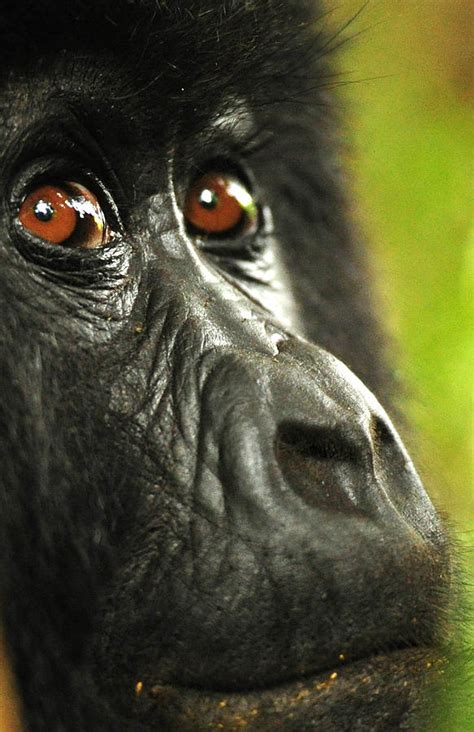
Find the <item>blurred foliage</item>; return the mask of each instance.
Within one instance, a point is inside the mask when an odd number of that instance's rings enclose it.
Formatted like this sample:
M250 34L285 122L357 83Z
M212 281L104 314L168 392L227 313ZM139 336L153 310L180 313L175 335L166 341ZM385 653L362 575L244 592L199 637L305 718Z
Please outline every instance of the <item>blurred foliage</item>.
M474 4L473 0L357 0L334 0L329 6L339 5L324 20L337 30L357 15L340 36L343 73L339 81L349 113L349 153L361 226L368 239L371 260L379 286L379 302L397 344L400 381L408 386L403 406L420 438L412 451L429 490L439 508L450 517L462 547L468 600L474 609L474 430L473 409L474 383ZM462 697L445 700L437 731L461 732L474 730L474 624L461 630L467 645L468 668L458 685Z
M421 437L418 464L429 466L424 477L436 503L464 530L474 523L473 443L474 305L473 291L474 271L474 2L468 0L372 0L339 0L340 5L327 19L336 29L356 13L360 12L344 33L341 85L348 104L354 153L350 156L363 231L367 233L379 285L379 298L398 346L401 382L408 386L405 408Z

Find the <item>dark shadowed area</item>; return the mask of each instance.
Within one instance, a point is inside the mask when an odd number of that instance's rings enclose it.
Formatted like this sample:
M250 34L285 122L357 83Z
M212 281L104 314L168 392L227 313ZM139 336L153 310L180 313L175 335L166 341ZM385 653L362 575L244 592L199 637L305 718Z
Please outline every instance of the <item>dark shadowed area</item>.
M347 174L345 116L335 92L340 78L335 54L342 40L322 6L300 0L204 0L59 2L4 2L0 10L0 304L0 561L2 625L11 674L3 680L16 688L26 730L248 730L289 732L416 729L431 708L432 682L443 685L446 657L453 639L452 607L457 597L456 565L448 535L398 431L406 431L397 402L398 387L381 311L373 294L370 255L354 215L355 203Z

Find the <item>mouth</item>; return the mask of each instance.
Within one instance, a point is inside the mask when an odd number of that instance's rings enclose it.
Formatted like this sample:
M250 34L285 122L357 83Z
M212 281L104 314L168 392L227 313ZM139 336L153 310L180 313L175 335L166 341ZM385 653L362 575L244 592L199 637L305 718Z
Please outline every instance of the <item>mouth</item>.
M212 691L157 684L147 689L141 681L136 684L135 714L141 722L171 732L197 732L215 730L260 732L320 730L341 732L347 729L398 729L405 718L416 713L420 698L420 687L429 686L442 674L445 660L431 648L409 648L380 654L353 662L345 662L341 655L341 665L304 678L272 687L241 692Z

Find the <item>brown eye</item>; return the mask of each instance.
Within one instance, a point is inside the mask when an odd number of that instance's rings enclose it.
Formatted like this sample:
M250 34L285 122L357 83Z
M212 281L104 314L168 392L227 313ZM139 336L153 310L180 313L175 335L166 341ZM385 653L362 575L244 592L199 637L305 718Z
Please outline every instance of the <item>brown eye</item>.
M187 223L195 232L209 236L238 235L251 233L256 230L258 223L258 208L252 195L243 182L233 175L216 171L207 173L201 177L192 185L187 194L184 209L184 215Z
M24 229L35 236L49 243L70 247L91 249L104 246L112 236L101 207L95 195L81 184L74 182L65 182L60 185L42 185L31 192L21 204L18 215L18 219Z

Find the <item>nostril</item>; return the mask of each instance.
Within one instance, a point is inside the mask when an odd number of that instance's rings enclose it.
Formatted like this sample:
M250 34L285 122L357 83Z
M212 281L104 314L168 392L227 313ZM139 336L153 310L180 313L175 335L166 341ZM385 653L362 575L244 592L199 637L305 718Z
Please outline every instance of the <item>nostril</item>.
M317 427L294 423L285 423L279 426L277 433L277 446L280 450L289 451L302 457L312 459L329 460L333 459L357 462L360 458L360 453L356 446L345 437L337 428Z
M286 484L309 505L334 511L356 511L367 482L363 448L357 442L346 437L339 428L316 427L295 423L283 423L278 427L275 444L275 455Z
M391 485L397 488L389 492L393 503L403 510L409 489L414 485L413 478L413 466L396 433L390 423L375 415L371 418L370 431L373 447L374 473L378 481L387 487ZM412 476L408 480L406 476Z
M388 447L396 443L396 439L394 433L383 419L377 415L373 415L370 424L370 431L375 450L377 451L377 448L381 448Z

